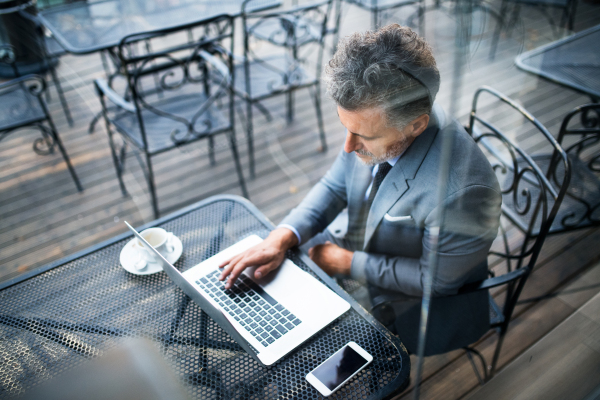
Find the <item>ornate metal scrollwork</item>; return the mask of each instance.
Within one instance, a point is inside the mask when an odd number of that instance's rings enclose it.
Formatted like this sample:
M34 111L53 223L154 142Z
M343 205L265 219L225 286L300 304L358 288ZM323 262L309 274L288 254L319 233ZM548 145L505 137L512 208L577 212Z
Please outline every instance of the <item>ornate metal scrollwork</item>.
M565 229L574 229L580 226L600 225L600 213L598 212L600 204L600 104L590 104L575 108L565 117L560 130L558 139L561 144L567 141L567 137L576 138L575 141L564 147L573 165L573 176L572 183L566 194L568 203L572 205L570 211L563 215L560 222ZM579 124L570 124L579 117ZM554 177L558 174L557 170L552 172Z

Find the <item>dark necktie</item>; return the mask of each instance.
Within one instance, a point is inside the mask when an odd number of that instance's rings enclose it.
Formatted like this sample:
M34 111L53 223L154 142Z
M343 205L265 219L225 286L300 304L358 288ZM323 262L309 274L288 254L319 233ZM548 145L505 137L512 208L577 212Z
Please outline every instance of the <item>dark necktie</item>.
M380 164L377 172L374 178L371 190L369 197L367 201L367 210L369 210L377 191L379 188L382 182L392 167L388 162L385 162Z
M376 193L385 177L392 167L389 163L386 162L379 164L378 170L374 178L367 201L362 204L360 214L356 222L355 229L352 229L353 233L350 237L351 240L355 241L356 248L360 249L362 246L366 229L366 225L370 209Z

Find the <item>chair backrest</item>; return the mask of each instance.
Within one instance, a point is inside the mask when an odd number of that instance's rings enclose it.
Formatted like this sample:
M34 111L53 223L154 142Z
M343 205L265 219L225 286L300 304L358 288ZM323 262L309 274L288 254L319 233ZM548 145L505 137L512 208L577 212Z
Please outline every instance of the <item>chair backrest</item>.
M500 334L489 372L484 366L485 381L494 374L499 357L504 335L508 328L514 309L525 284L536 263L545 239L560 207L570 181L571 167L566 153L543 125L522 107L501 93L489 87L484 86L475 92L467 130L487 156L499 180L502 193L502 216L499 235L493 245L488 258L491 278L467 284L459 290L460 294L494 288L505 289L503 306L501 311L495 301L490 301L490 318L491 326L498 329ZM539 140L538 147L544 145L549 154L545 157L531 156L513 140L514 132L502 131L497 127L496 122L482 116L487 114L496 119L508 117L510 125L526 125ZM557 164L561 164L564 172L561 177L553 183L548 175L538 163L540 159L548 162L553 153ZM491 96L492 102L482 105L479 100L483 94ZM468 353L479 380L483 382L471 357L471 352L478 353L468 348Z
M600 104L593 103L576 107L565 116L561 125L557 140L560 145L564 148L572 164L571 186L567 192L565 200L570 206L567 212L562 211L560 220L555 222L553 229L560 232L575 229L583 228L600 224ZM554 154L552 161L548 169L548 176L552 176L552 181L556 182L561 179L563 172L560 164L558 155Z
M328 33L328 19L332 14L334 0L317 1L307 5L296 6L288 9L263 12L255 12L251 10L259 8L260 2L265 0L244 0L242 7L242 20L244 36L244 55L246 60L263 58L264 54L257 54L253 51L252 40L270 44L276 47L288 49L293 59L301 63L313 63L316 70L315 75L318 79L320 74L325 37ZM317 50L310 48L311 44L317 45ZM301 50L307 48L305 52Z
M171 138L175 144L186 141L191 135L198 137L211 128L208 115L210 107L225 98L229 108L229 126L233 125L233 97L231 88L233 63L232 58L234 25L231 17L223 15L199 23L195 23L172 29L166 29L131 35L122 39L118 47L119 68L126 81L126 93L134 107L143 136L145 132L143 113L149 113L179 123L179 127L171 132ZM203 98L194 103L196 108L192 114L181 115L168 102L176 97L203 95ZM227 51L224 46L230 46Z
M46 134L49 132L46 127L38 122L46 121L50 124L50 128L55 130L46 105L43 99L43 94L46 89L46 83L44 79L37 75L25 75L0 84L0 141L6 135L21 127L35 124L38 128ZM47 154L47 149L43 149L44 141L39 138L34 144L34 150L39 154Z
M557 140L560 145L564 148L567 154L572 155L585 162L589 170L596 172L600 172L600 153L598 144L600 141L600 104L594 103L580 106L578 106L566 115L562 123ZM576 139L568 143L568 137Z
M490 161L497 176L502 190L502 218L499 235L490 252L490 267L495 270L490 273L493 277L486 280L467 285L462 289L461 293L492 288L503 285L506 289L506 293L500 328L506 330L516 303L528 276L532 272L546 237L563 199L570 181L570 164L565 152L554 138L540 122L522 107L504 95L489 87L482 87L475 92L469 123L467 129L473 138L480 146ZM531 156L514 141L512 132L503 132L493 123L484 117L486 108L491 115L514 115L518 124L525 123L531 127L537 138L550 149L549 154L553 151L564 172L560 181L552 183L544 170L538 163L538 157ZM482 94L491 95L493 101L483 106L480 103Z

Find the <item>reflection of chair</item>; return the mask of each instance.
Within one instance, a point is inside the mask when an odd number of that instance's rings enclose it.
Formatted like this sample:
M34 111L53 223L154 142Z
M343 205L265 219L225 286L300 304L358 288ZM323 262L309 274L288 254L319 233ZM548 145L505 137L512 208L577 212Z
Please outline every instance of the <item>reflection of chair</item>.
M244 34L244 59L236 67L236 78L235 87L236 93L246 101L246 127L249 151L251 176L254 176L253 122L253 106L257 107L270 122L271 114L261 102L273 96L286 95L287 119L290 123L294 113L294 91L304 88L310 89L314 101L322 150L326 151L326 141L321 110L320 89L320 77L324 39L327 32L327 19L333 4L333 0L327 0L283 11L255 13L245 12L252 0L245 0L242 7ZM253 50L260 42L271 51L258 55ZM308 68L311 63L314 69L311 73Z
M78 190L83 191L82 187L62 143L42 97L46 88L45 82L40 76L28 75L0 84L0 141L12 133L23 128L34 128L40 131L43 137L34 140L33 149L37 154L44 155L53 153L55 146L59 148ZM0 46L0 62L14 66L15 56L11 46Z
M208 139L210 162L214 164L214 153L215 135L226 134L233 157L239 181L244 195L248 197L236 146L233 122L233 94L231 88L231 72L233 63L228 52L219 45L219 41L228 41L233 47L233 21L229 16L219 16L208 21L174 29L168 29L127 36L119 43L118 54L127 85L128 101L111 89L105 80L99 79L94 82L99 94L116 170L123 194L126 194L123 177L127 148L131 145L145 174L155 216L159 216L159 210L151 158L156 155L202 139ZM169 42L170 36L179 34L193 28L202 30L201 38L165 49L164 44ZM122 144L116 143L115 130L123 140ZM106 99L110 100L116 107L107 107ZM146 45L150 41L154 41L156 45L151 47ZM141 161L140 152L145 156L145 161Z
M504 337L507 331L516 303L529 275L533 270L544 241L556 216L570 181L570 165L566 153L548 131L531 114L502 94L488 87L482 87L475 94L468 130L475 140L483 149L495 170L501 186L503 198L500 234L493 246L489 257L491 278L464 286L458 293L465 293L494 288L494 297L490 297L490 326L497 331L499 335L489 374L480 353L472 348L467 348L467 354L481 383L494 374ZM482 93L490 94L517 112L533 125L535 131L540 133L544 143L554 150L557 164L560 164L562 173L551 181L541 166L511 139L488 120L481 117L481 113L478 109L478 101ZM479 373L471 354L478 354L483 364L483 378ZM503 298L503 304L500 308L496 302L497 298ZM498 107L494 107L494 113L498 113Z
M423 21L425 9L425 0L346 0L346 1L370 12L372 18L371 29L375 30L384 25L383 21L391 19L392 18L386 17L387 14L391 14L396 9L406 6L416 6L417 8L419 31L422 35L424 34Z
M558 233L600 225L600 104L589 104L574 108L563 120L557 140L566 151L572 166L571 181L564 200L549 233ZM557 179L561 179L564 173L561 167L561 163L556 164L557 154L538 157L549 167L548 176L552 176L552 183L557 184ZM550 165L550 159L554 157L554 163Z

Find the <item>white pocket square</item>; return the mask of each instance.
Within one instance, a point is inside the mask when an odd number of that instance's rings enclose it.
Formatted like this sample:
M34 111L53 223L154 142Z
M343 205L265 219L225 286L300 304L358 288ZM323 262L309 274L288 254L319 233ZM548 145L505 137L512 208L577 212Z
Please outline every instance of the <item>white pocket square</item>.
M395 216L397 217L391 216L387 213L386 213L384 217L384 219L390 222L408 221L413 220L412 216L408 215L404 216Z

